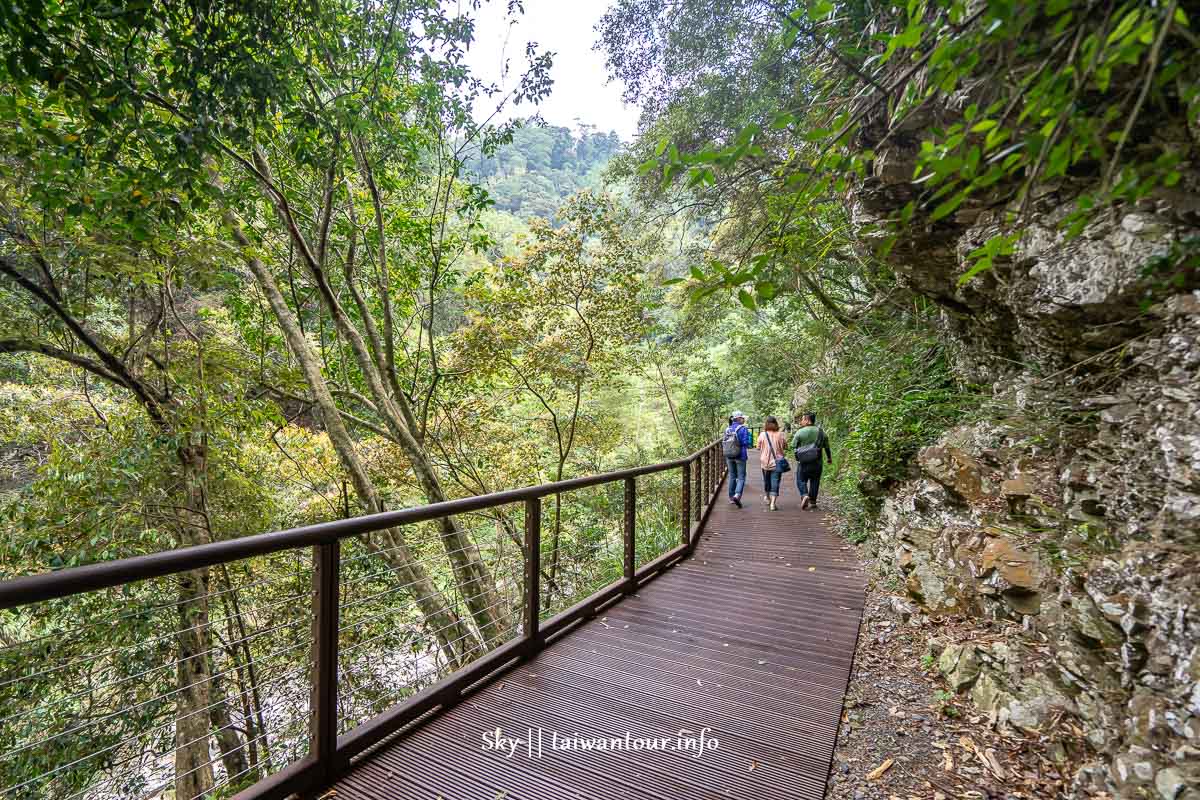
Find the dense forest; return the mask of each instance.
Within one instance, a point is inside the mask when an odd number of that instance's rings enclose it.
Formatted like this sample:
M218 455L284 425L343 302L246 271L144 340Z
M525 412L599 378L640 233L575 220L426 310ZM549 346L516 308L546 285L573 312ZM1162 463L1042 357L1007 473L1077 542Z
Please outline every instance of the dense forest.
M593 131L589 126L581 126L578 135L565 127L525 124L514 131L510 142L499 147L492 154L468 163L468 167L487 189L496 209L527 219L533 217L552 219L559 206L570 196L584 189L598 189L602 186L601 172L622 146L619 137L613 132L605 133Z
M824 484L837 500L836 524L929 619L961 616L1059 643L1059 658L1012 659L952 686L993 719L1062 749L1051 792L1149 797L1158 775L1183 775L1168 799L1196 797L1197 648L1193 598L1166 571L1196 553L1195 393L1196 185L1200 59L1190 4L1107 0L860 2L736 0L616 0L598 25L599 48L642 116L637 140L530 121L552 86L549 53L526 49L517 88L506 95L462 66L475 32L469 12L426 0L111 3L16 0L0 22L0 580L675 459L713 440L735 407L788 424L813 409L836 447ZM0 612L0 798L192 799L230 796L308 753L310 617L315 556L294 549ZM349 537L342 546L339 732L346 732L520 634L526 509L515 504ZM621 576L622 488L602 485L545 499L539 610L551 616ZM638 479L638 565L677 544L680 514L676 474ZM996 541L1038 566L1038 581L1014 583ZM515 122L479 121L471 109L502 97ZM1001 495L1014 475L1042 488ZM1134 417L1142 427L1131 444L1117 423ZM1139 418L1140 398L1154 398L1157 420ZM1126 458L1131 445L1151 451L1153 463Z

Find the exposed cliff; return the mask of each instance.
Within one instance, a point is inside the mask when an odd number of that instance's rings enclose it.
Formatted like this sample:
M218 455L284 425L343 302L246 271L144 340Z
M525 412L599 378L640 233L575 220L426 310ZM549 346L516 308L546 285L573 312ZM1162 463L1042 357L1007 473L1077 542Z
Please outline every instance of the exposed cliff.
M938 642L939 664L951 685L990 715L995 724L1036 731L1086 750L1090 763L1076 777L1078 794L1200 799L1200 290L1200 176L1195 169L1196 109L1177 119L1163 119L1141 146L1170 146L1188 153L1192 167L1179 184L1130 207L1116 207L1097 216L1078 237L1067 237L1058 223L1096 178L1084 176L1043 187L1033 209L1011 224L1013 207L990 207L985 197L937 223L911 224L893 250L890 262L904 284L943 305L943 330L961 376L993 387L988 411L920 452L909 480L892 489L884 504L878 535L880 568L896 574L924 615L968 615L1005 634L999 642ZM856 189L853 199L856 220L866 228L911 199L914 151L897 135L878 150L874 175ZM972 252L997 231L1017 235L1013 254L964 286L958 285ZM908 125L934 124L931 113Z

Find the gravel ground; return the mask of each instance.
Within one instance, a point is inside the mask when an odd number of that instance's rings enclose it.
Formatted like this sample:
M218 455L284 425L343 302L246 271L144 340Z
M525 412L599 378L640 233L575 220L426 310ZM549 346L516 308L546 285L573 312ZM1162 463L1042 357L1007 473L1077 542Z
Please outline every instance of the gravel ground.
M1053 763L1049 757L1048 740L993 730L987 719L973 715L971 704L949 694L935 667L926 656L928 640L935 635L956 640L973 636L968 623L921 620L909 623L893 607L897 597L875 578L869 588L864 619L827 791L829 800L889 800L970 798L987 800L1017 798L1053 798L1065 796L1074 765ZM979 635L996 636L996 630L980 626ZM874 565L866 560L863 567L872 574Z

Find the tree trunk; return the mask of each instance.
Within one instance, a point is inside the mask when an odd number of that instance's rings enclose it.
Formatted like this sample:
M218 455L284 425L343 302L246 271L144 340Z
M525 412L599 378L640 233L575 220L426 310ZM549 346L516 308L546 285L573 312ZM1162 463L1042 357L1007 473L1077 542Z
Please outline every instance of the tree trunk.
M682 427L663 372L660 362L655 357L654 361L663 391L666 400L684 452L688 450L688 443Z
M214 670L214 676L211 682L211 700L210 717L226 774L226 779L230 781L239 781L246 778L250 768L247 757L246 747L233 724L223 678Z
M406 397L389 392L377 362L359 330L355 327L330 285L322 263L312 251L288 210L281 204L269 198L314 281L322 304L342 338L348 343L378 413L407 458L428 503L438 503L448 499L441 486L432 463L414 432L418 430L415 417ZM509 627L502 613L502 601L495 589L495 583L474 542L453 518L443 518L438 522L443 547L452 566L465 603L477 626L484 642L495 643L503 640ZM264 153L256 148L253 154L256 169L270 181L271 170Z
M192 800L206 796L213 789L214 779L210 755L209 726L209 707L211 703L211 679L209 655L212 643L208 604L210 575L208 568L180 573L178 592L179 632L176 636L177 649L176 736L175 767L177 800ZM180 547L208 542L204 473L206 466L206 454L203 445L188 444L178 450L184 496L177 536Z
M190 800L206 796L213 788L213 773L209 753L209 718L207 709L210 704L210 678L207 654L211 639L207 634L209 621L206 597L208 593L208 569L181 573L178 592L179 631L177 638L176 747L175 755L176 797L180 800Z
M235 666L243 710L243 716L246 721L246 735L249 747L249 760L252 768L259 769L261 752L267 775L273 770L268 742L259 685L237 591L232 588L226 565L220 565L222 597L225 608L230 656Z
M360 370L365 375L369 392L392 437L407 457L427 502L438 503L449 499L424 448L412 433L412 413L403 397L395 398L388 392L361 337L332 293L321 292L326 307L340 333L350 344ZM481 557L476 544L451 516L437 520L443 548L452 566L465 603L485 643L492 644L502 642L508 630L500 596L496 591L494 579ZM313 275L319 283L324 279L319 275Z
M319 359L313 351L265 264L252 254L250 244L232 212L225 211L224 221L273 311L289 346L321 411L325 429L344 469L349 476L357 496L370 513L385 510L374 485L360 459L321 371ZM480 648L479 639L459 617L413 555L401 529L389 529L376 536L367 537L367 545L389 564L414 598L426 620L430 624L448 662L460 666L470 661L473 653Z

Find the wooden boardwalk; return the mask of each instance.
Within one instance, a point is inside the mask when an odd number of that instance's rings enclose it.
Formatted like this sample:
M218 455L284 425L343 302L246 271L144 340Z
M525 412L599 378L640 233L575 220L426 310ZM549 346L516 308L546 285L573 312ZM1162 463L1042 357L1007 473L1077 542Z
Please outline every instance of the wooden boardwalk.
M756 453L751 452L748 487L741 511L719 499L691 559L685 560L459 704L360 761L335 785L337 800L519 800L642 798L681 800L689 798L823 798L862 613L865 581L850 550L825 527L822 512L800 511L793 475L786 476L780 512L771 513L762 506ZM573 742L620 739L616 750L561 749L563 736ZM513 753L484 747L497 731L519 741ZM667 739L675 750L635 750L639 740ZM704 753L698 754L700 732L704 731ZM689 741L679 750L681 730Z

